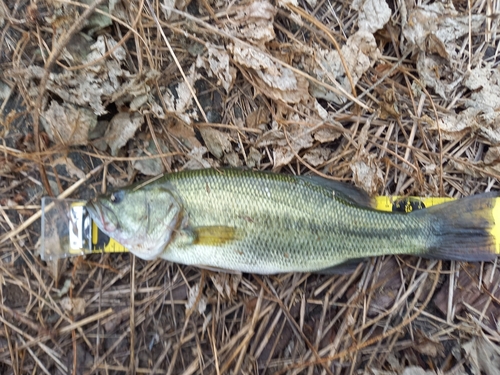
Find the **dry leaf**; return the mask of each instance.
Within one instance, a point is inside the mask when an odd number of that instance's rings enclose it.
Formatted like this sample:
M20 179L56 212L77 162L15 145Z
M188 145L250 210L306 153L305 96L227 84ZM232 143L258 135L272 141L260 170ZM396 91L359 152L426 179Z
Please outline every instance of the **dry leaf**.
M138 113L119 113L114 116L110 122L109 127L106 131L104 138L110 147L112 156L116 156L120 148L124 146L134 135L136 131L144 122L144 117Z
M337 139L341 134L341 133L330 127L324 127L319 129L314 132L314 139L319 142L322 143L331 142Z
M260 162L262 157L262 155L256 148L252 147L251 146L248 154L246 158L246 163L249 168L257 168L260 166Z
M173 136L186 147L190 150L196 148L201 147L201 144L196 137L193 127L189 125L183 123L179 121L172 122L167 128L168 133Z
M331 149L321 147L317 147L313 149L306 152L307 153L301 157L309 164L315 167L316 167L322 164L327 161L331 153Z
M400 372L391 371L387 371L375 369L371 369L368 371L365 370L364 375L438 375L434 372L429 370L428 372L420 367L413 366L409 366L404 369L404 371ZM453 374L456 375L458 374Z
M379 271L376 275L377 285L383 283L381 286L374 290L368 310L368 316L373 317L378 315L384 312L393 305L396 299L402 283L401 276L399 272L399 267L397 261L393 258L389 258L388 260L384 261Z
M493 144L500 144L500 112L497 111L500 106L500 71L489 66L486 67L473 69L464 80L463 84L472 91L470 99L465 101L466 109L456 114L446 115L439 120L439 126L442 134L445 139L461 139L464 135L472 132L480 135ZM437 129L437 125L431 123L431 128Z
M232 147L229 134L220 131L209 127L201 127L199 130L202 137L204 141L206 146L212 155L214 155L217 159L221 159L224 154L232 150Z
M461 83L462 79L461 73L450 67L443 58L433 55L419 54L417 61L417 69L421 80L426 86L431 88L444 99L448 98L450 93Z
M237 70L230 65L230 60L229 56L224 48L212 44L208 44L208 59L207 63L199 56L195 65L199 68L202 67L207 71L209 77L215 76L218 80L217 85L222 85L228 94L236 78Z
M467 355L476 375L480 375L482 373L490 375L500 375L500 346L492 342L484 336L482 337L475 337L469 342L463 345L463 348Z
M194 120L199 119L196 111L191 109L193 102L193 98L188 85L184 80L176 85L174 89L168 89L163 96L164 101L168 111L176 115L186 123L189 124ZM195 69L196 67L194 63L190 69L187 78L190 86L194 89L194 84L199 76Z
M0 9L0 27L4 27L3 26L5 22L5 11L3 6L1 6Z
M262 93L272 99L289 103L298 103L302 101L306 101L309 97L307 80L301 76L296 76L291 70L276 63L265 53L255 48L250 48L234 45L229 45L228 49L233 55L234 60L239 64L254 70L248 72L254 78L254 85L260 89Z
M351 8L358 11L358 26L360 30L364 30L371 33L383 28L384 26L389 20L391 16L391 10L385 0L354 0L351 5Z
M356 185L366 191L369 195L373 195L377 193L380 186L382 186L384 178L381 169L377 165L375 155L367 155L366 153L362 153L362 155L358 156L351 162L350 167L353 172L354 181Z
M341 51L352 78L354 85L356 85L361 76L379 59L380 55L374 36L367 31L361 30L349 37L344 46L342 46ZM351 92L351 85L343 67L338 51L334 50L317 49L311 52L309 60L306 60L305 66L312 67L310 73L320 81L330 83L335 80L340 83L346 92ZM311 82L311 94L316 98L322 98L329 101L333 101L338 104L343 104L347 98L341 97L323 87Z
M256 110L247 115L246 119L245 120L246 127L251 128L257 128L261 126L259 125L268 124L270 121L270 112L267 107L261 106L263 107L260 107Z
M50 73L47 85L48 91L55 93L65 102L91 108L95 114L100 115L107 113L104 103L109 101L114 102L126 95L127 99L123 98L120 102L128 102L133 100L138 91L142 96L150 91L147 81L152 80L159 75L157 71L146 71L145 75L132 75L129 71L122 69L121 65L126 55L124 48L120 46L107 59L101 60L103 55L118 43L111 37L99 36L97 40L91 47L91 52L82 60L91 64L86 68L76 71L65 70L61 73ZM29 81L33 82L29 91L31 97L38 95L37 85L34 81L42 78L45 70L41 67L31 66L24 70L11 73L14 78L20 78L24 82Z
M201 146L199 147L194 147L187 155L189 159L187 163L184 164L183 168L189 170L204 169L214 167L218 167L218 164L214 162L210 159L203 156L208 152L207 148Z
M74 298L66 297L62 299L61 299L60 303L63 310L67 311L73 314L74 315L83 315L85 312L85 300L82 298Z
M165 172L165 168L161 158L153 158L151 159L139 160L135 160L133 163L134 168L141 172L142 174L150 176L156 176L161 174ZM145 150L140 152L138 156L147 156L157 155L158 151L156 145L151 139ZM161 149L161 153L167 153L169 152L168 148L165 143L162 139L158 139L158 143ZM165 158L171 163L171 158Z
M199 312L199 314L203 314L206 309L208 300L206 296L199 290L199 284L194 285L196 286L189 288L188 299L185 306L187 310L195 310Z
M273 153L272 151L274 168L286 165L291 161L300 150L308 148L312 146L314 141L308 127L301 125L295 124L289 126L286 128L288 140L285 137L283 130L279 130L275 124L275 128L258 137L255 143L255 147L264 147L272 145L274 146ZM290 148L290 144L293 150Z
M97 126L97 117L93 112L88 109L80 107L67 103L60 104L55 101L52 101L48 110L44 111L41 117L41 122L51 141L58 144L71 145L83 145L87 144L89 137L89 133Z
M86 174L74 164L72 159L67 157L61 157L50 163L54 166L60 165L64 167L69 175L73 177L75 177L79 179L84 179Z
M274 18L277 12L276 8L272 4L267 1L252 1L249 5L243 6L238 9L236 15L231 21L225 25L226 31L242 40L246 40L262 48L265 48L265 44L275 38L274 25Z
M457 41L463 36L469 34L469 16L458 13L450 3L435 2L414 8L408 16L408 20L403 25L403 34L408 41L408 47L418 46L421 51L430 52L429 47L433 48L432 44L429 44L429 35L435 36L434 43L439 40L446 49L449 56L452 57L456 55L455 50ZM479 30L484 20L484 16L480 15L472 15L471 21L472 25L472 30Z
M432 357L443 356L444 351L444 347L442 343L437 339L433 339L429 337L423 332L417 329L416 332L416 339L412 347L412 348L416 350L420 353Z
M454 285L452 305L455 315L459 314L470 305L476 311L482 311L487 301L491 299L490 294L496 299L500 299L500 289L494 287L500 282L500 275L495 268L494 264L489 263L484 266L483 279L483 283L489 292L482 292L478 287L481 270L481 265L477 263L469 263L466 270L460 270L459 276L455 280L456 284ZM449 278L433 298L433 303L443 315L447 315L448 309L448 302L450 290ZM500 316L500 305L490 302L484 314L483 322L495 330L497 321L495 317ZM487 279L484 275L488 275ZM493 273L493 278L490 277Z
M178 19L179 17L178 13L174 13L170 10L173 9L183 10L190 4L191 0L162 0L162 4L160 4L161 9L166 19L171 22Z
M224 156L224 162L232 167L237 168L241 167L243 164L237 152L231 151Z

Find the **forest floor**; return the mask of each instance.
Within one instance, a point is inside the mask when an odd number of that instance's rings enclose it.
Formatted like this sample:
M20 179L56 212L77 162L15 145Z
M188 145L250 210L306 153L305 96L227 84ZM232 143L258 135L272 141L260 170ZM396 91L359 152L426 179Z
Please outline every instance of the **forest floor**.
M375 196L462 197L500 189L500 52L498 30L500 3L495 0L415 1L245 0L81 0L11 0L0 4L0 374L287 374L500 374L500 274L497 263L464 263L395 256L374 258L347 275L286 274L273 276L217 274L163 261L143 261L127 253L99 254L48 261L40 260L41 197L48 196L86 200L110 189L178 170L217 167L251 168L291 174L315 174L352 184Z

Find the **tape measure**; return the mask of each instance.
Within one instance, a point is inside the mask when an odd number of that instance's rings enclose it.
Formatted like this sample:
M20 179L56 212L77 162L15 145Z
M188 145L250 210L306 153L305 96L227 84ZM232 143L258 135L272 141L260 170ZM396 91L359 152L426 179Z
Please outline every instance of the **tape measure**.
M115 240L107 235L99 229L94 221L92 221L85 207L85 202L76 202L71 205L71 212L70 217L75 219L69 224L75 227L74 230L69 230L70 240L70 247L69 251L70 255L81 255L83 250L84 254L106 253L112 253L129 252L125 247Z
M424 209L428 207L448 202L455 200L454 198L432 197L400 197L396 196L392 197L384 196L380 196L375 198L376 202L376 209L378 210L392 212L403 212L407 213L411 212L415 210Z

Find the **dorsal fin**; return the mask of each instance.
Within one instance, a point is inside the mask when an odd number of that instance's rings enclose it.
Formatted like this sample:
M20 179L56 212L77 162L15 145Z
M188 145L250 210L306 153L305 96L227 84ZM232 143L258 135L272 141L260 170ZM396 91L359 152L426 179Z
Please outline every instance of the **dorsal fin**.
M376 204L375 200L370 197L365 191L354 186L349 184L337 181L331 180L318 176L297 176L305 181L322 187L328 189L332 191L343 199L355 205L362 206L370 208L375 208Z

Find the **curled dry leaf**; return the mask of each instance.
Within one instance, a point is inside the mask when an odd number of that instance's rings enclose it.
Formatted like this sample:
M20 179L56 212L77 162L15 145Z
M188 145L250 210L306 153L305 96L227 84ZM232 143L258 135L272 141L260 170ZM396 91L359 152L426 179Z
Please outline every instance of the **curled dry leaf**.
M82 298L74 298L66 297L62 299L61 299L60 303L62 308L66 311L67 311L74 315L83 315L85 312L85 300Z
M467 264L465 269L460 271L453 289L452 301L453 313L458 314L469 306L476 311L483 311L488 301L493 298L497 300L500 299L500 289L495 287L500 281L500 275L493 264L485 264L483 272L483 285L487 288L488 292L483 291L478 287L481 271L481 264ZM449 278L433 298L433 302L437 308L443 315L447 315L448 303L450 289ZM489 303L484 313L483 323L496 330L497 321L496 317L500 316L500 306L495 303Z
M276 127L260 136L256 141L255 146L258 147L274 146L273 155L273 164L275 168L288 164L300 150L308 148L312 146L314 141L309 128L303 125L295 124L289 126L286 128L287 138L285 136L284 131ZM290 149L290 145L294 150Z
M242 40L246 40L264 49L265 44L275 38L274 25L274 18L277 12L276 8L272 4L267 1L252 1L251 3L238 9L234 18L228 23L225 26L228 32Z
M170 21L176 20L180 17L177 13L173 13L171 9L184 10L191 2L191 0L162 0L162 4L160 6L163 13L166 19Z
M193 102L193 98L189 86L194 89L194 84L200 75L196 71L196 66L194 63L190 69L187 78L189 85L184 80L171 89L167 89L163 97L167 110L177 116L183 121L189 125L193 120L198 118L196 111L191 109Z
M81 179L85 178L85 173L74 164L71 158L67 157L60 157L51 163L53 166L60 165L64 167L69 175L76 178Z
M224 163L227 164L232 167L237 168L241 167L243 164L237 152L231 151L224 156Z
M190 125L185 124L180 121L174 121L168 125L167 129L168 133L172 136L184 146L190 150L196 148L201 147L201 144L196 137L193 127Z
M110 147L112 156L116 156L120 148L124 146L134 135L137 130L144 122L144 116L138 113L119 113L114 116L110 122L109 127L106 131L104 138Z
M250 149L247 155L246 159L246 163L249 168L255 168L260 166L260 162L262 157L262 155L256 148L252 147L250 147Z
M307 163L315 167L316 167L322 164L327 161L331 153L331 150L327 148L321 147L316 147L306 152L302 157Z
M458 40L469 33L469 15L465 14L463 15L456 11L450 3L436 2L416 7L409 13L407 21L403 24L403 35L408 40L410 48L416 46L422 51L430 53L436 53L431 48L436 48L436 44L439 43L441 48L445 48L450 57L455 55L455 48ZM472 25L472 30L480 30L485 16L477 15L472 15L470 21Z
M393 305L397 297L400 288L402 284L402 279L399 270L398 264L394 257L391 257L384 261L379 272L375 274L376 278L376 287L373 292L370 304L368 310L368 316L374 317L386 311Z
M352 78L354 85L356 85L361 76L380 58L380 52L372 33L361 30L349 37L344 46L342 46L341 51ZM332 50L319 49L310 53L310 58L305 60L305 68L315 77L320 81L330 83L334 81L340 82L345 91L351 93L351 85L345 71L338 51ZM316 98L322 98L326 100L333 101L338 104L343 104L346 98L330 91L321 86L311 82L311 94Z
M199 284L197 284L190 288L188 295L188 299L185 306L187 310L194 310L199 312L199 314L203 314L206 309L208 300L206 296L201 291L200 293Z
M161 174L165 172L165 168L161 158L150 158L152 159L138 160L133 161L133 165L135 169L141 172L142 174L150 176L156 176ZM158 150L155 143L151 140L150 140L145 150L141 151L137 156L151 156L158 155ZM158 139L158 143L160 147L162 153L164 154L169 152L168 148L165 143L162 139ZM166 160L171 162L170 157Z
M97 116L91 110L73 105L65 102L61 105L55 101L52 101L48 109L41 115L41 122L44 129L47 133L51 141L57 144L72 145L83 145L87 144L90 134L97 124Z
M216 76L219 82L217 84L222 84L222 85L228 94L236 77L237 72L235 68L230 65L230 59L228 54L224 48L209 43L208 48L208 56L207 63L199 56L195 65L199 68L204 67L210 77Z
M427 371L420 367L414 366L410 366L401 371L396 372L394 371L386 371L375 369L364 370L366 371L362 375L437 375L437 373L433 371L429 370ZM452 374L446 373L442 375L452 375ZM454 375L458 375L460 374L452 373Z
M380 186L382 186L384 178L381 170L377 164L375 155L369 155L363 152L350 163L350 167L353 172L354 181L356 185L364 190L370 195L376 194Z
M461 83L462 75L457 71L449 66L444 59L438 56L435 56L423 54L419 54L417 61L417 69L419 73L419 77L426 87L432 88L439 95L445 100L453 90Z
M326 126L319 129L314 132L314 139L319 142L322 143L331 142L338 138L341 134L341 133L331 127Z
M83 59L83 63L91 63L89 66L77 71L66 70L61 73L50 73L47 85L47 90L58 95L64 102L91 108L95 114L100 115L107 113L104 102L114 102L122 98L121 102L132 101L138 95L143 95L151 90L146 82L153 79L159 74L155 71L147 72L146 77L134 75L120 66L126 55L124 48L120 46L109 56L105 59L101 60L105 53L118 44L112 37L99 36L96 41L91 47L90 53ZM24 82L31 81L32 83L29 94L32 98L39 94L35 81L42 78L45 73L43 67L31 66L24 70L11 72L11 76L15 79L20 79ZM151 77L147 78L149 73Z
M252 76L254 85L259 88L262 93L272 99L289 103L298 103L302 101L306 101L309 97L307 80L301 76L297 76L289 69L276 63L266 54L256 48L251 48L235 45L229 45L228 49L232 54L235 61L242 66L251 69L248 73Z
M500 375L500 346L491 341L484 336L480 337L476 337L462 346L467 355L476 375L484 374L493 375Z
M489 66L486 67L473 69L468 76L464 79L463 84L472 91L470 99L465 101L466 109L456 114L450 114L443 117L439 120L439 127L444 138L453 140L462 138L464 135L472 132L478 134L486 139L493 144L500 144L500 112L497 111L500 106L500 71ZM437 124L431 124L431 128L437 130Z
M245 123L246 127L251 128L258 128L262 125L268 124L270 121L270 117L271 113L267 107L262 106L250 113L246 116Z
M416 350L420 353L432 357L443 356L444 351L444 347L442 343L439 339L435 339L428 336L423 332L419 330L416 330L415 341L411 348Z
M184 169L192 170L199 169L204 169L214 167L218 167L218 164L211 159L203 156L209 151L204 147L200 146L192 149L186 156L190 159L184 164Z
M383 28L384 26L389 20L391 16L391 10L385 0L354 0L351 5L351 8L358 11L358 26L360 30L364 30L371 33Z
M212 155L214 155L217 159L221 159L225 153L229 153L232 149L230 138L229 134L220 131L209 127L203 127L199 129L199 130L202 137L204 141L206 146Z

